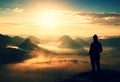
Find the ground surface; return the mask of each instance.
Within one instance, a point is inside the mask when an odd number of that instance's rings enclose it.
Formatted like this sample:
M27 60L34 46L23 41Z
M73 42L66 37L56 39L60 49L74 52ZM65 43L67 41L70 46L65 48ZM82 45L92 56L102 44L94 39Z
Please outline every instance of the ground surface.
M64 78L57 81L55 82L120 82L120 71L106 70L102 70L101 73L101 77L102 78L98 79L97 78L93 80L92 78L91 80L91 72L88 72L80 73L67 77Z

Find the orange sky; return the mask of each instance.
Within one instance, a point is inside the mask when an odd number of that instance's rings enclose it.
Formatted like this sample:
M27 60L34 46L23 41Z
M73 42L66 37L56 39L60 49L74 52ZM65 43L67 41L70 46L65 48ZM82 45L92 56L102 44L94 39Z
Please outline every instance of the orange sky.
M120 31L119 33L120 27L120 14L118 13L108 12L110 13L98 12L85 12L78 10L73 10L71 6L65 3L63 4L58 5L55 3L45 3L47 5L45 5L41 3L41 5L36 2L37 3L30 2L32 3L28 2L30 3L26 5L26 8L17 7L11 8L1 8L0 11L0 33L6 34L25 35L23 34L36 35L42 35L46 36L51 35L49 36L60 35L64 35L79 36L83 36L88 37L94 34L97 34L101 36L109 36L120 35ZM31 5L34 4L35 4L35 6Z

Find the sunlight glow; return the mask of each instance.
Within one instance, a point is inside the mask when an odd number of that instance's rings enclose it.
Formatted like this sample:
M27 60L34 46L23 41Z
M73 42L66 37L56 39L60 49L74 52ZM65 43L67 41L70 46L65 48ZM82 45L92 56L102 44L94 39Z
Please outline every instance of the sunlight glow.
M57 24L56 20L54 16L47 16L43 17L43 18L41 22L42 25L45 26L53 26Z
M58 19L56 15L55 14L54 10L52 9L50 10L44 11L41 17L38 21L39 24L45 27L50 27L54 26L58 24Z

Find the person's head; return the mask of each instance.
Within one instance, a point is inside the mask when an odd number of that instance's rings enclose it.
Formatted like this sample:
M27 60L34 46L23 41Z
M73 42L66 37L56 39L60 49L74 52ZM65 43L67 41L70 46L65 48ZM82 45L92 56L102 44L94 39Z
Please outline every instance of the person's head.
M95 35L93 35L93 39L94 41L98 41L98 37L95 33Z

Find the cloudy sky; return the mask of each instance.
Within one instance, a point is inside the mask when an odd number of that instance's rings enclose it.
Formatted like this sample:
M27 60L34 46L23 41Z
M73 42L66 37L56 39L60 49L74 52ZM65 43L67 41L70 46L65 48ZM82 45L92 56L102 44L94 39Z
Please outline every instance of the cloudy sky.
M94 34L98 34L100 36L111 36L120 35L120 4L119 6L120 1L118 0L93 0L0 0L0 33L5 34L23 34L42 35L52 35L50 36L57 35L64 35L64 34L76 36L90 36Z

